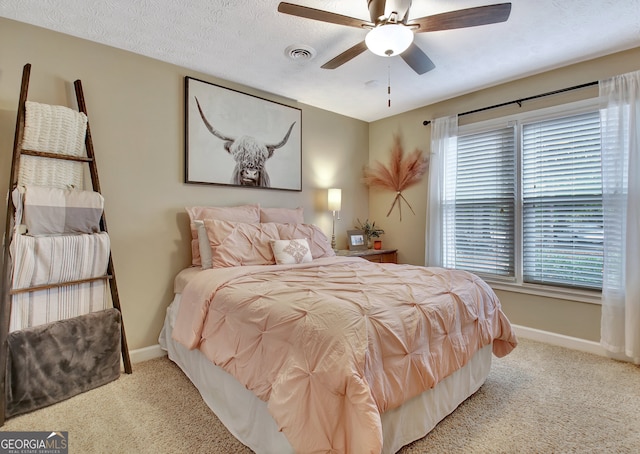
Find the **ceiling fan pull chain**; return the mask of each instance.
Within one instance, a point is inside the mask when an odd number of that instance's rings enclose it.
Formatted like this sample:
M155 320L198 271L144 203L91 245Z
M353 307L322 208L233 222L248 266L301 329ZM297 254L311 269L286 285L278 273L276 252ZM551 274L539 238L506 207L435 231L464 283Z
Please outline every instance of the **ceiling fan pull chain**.
M389 109L391 106L391 102L390 95L391 91L390 84L390 64L388 67L388 105Z

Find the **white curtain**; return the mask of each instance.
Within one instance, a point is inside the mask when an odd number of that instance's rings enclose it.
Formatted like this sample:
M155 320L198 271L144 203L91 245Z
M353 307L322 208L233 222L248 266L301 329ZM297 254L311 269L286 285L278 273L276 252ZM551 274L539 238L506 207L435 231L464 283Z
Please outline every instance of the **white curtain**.
M450 244L451 236L455 234L455 228L443 228L452 223L453 210L446 210L446 200L455 200L455 173L456 165L446 165L451 162L455 163L457 155L458 116L454 115L437 119L432 122L430 166L428 204L426 226L427 224L425 262L426 266L443 266L443 244Z
M602 103L601 118L604 224L604 260L602 302L601 345L617 357L640 364L640 70L599 82Z

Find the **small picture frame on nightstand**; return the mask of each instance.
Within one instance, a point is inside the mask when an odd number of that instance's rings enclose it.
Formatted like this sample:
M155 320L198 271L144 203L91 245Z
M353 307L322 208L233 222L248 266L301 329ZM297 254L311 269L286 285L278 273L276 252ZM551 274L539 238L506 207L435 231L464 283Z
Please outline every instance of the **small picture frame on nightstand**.
M348 244L349 250L367 250L367 243L364 232L363 230L347 230L348 240Z

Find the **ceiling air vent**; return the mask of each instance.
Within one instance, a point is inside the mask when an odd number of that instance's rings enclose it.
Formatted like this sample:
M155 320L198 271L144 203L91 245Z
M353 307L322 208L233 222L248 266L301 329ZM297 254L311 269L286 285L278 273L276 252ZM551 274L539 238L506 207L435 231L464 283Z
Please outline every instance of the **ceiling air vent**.
M307 61L311 60L315 57L316 53L315 49L305 45L291 45L285 49L285 55L290 59L296 61Z

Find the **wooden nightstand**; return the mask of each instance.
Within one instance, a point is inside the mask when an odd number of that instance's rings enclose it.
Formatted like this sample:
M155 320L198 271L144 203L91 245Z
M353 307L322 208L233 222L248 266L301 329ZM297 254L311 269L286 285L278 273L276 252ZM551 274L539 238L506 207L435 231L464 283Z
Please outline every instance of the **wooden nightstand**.
M374 249L369 249L365 250L341 250L337 251L336 255L340 256L355 257L361 257L372 262L385 263L397 263L397 249L382 249L378 250Z

